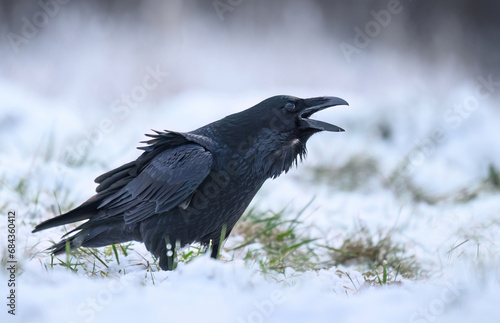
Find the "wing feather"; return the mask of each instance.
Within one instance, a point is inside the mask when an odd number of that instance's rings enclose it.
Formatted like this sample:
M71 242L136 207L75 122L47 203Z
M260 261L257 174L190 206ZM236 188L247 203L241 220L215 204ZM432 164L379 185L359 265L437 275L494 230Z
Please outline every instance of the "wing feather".
M160 153L151 160L134 179L130 180L127 184L113 194L104 199L96 209L106 210L100 220L121 215L127 224L139 222L156 214L166 212L177 206L187 199L205 179L210 171L213 160L211 153L200 145L192 143L174 147Z

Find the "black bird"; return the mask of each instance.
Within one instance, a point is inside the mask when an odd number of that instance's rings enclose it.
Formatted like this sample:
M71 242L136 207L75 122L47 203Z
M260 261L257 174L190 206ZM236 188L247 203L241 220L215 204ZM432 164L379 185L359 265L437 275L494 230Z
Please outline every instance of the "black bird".
M211 257L217 258L220 240L228 237L235 224L265 181L269 178L276 178L306 156L306 141L314 134L323 131L340 132L344 130L334 125L309 118L315 112L337 105L348 105L347 101L334 97L321 97L305 99L289 96L273 96L246 110L231 115L193 131L184 133L167 131L146 135L153 139L144 142L147 146L138 148L144 151L136 160L123 165L96 178L96 194L77 208L37 225L33 232L83 220L88 220L63 236L61 241L50 248L54 254L66 252L67 243L71 249L82 247L99 247L133 240L143 242L149 251L159 259L160 266L164 271L173 269L175 246L198 242L205 246L212 245Z

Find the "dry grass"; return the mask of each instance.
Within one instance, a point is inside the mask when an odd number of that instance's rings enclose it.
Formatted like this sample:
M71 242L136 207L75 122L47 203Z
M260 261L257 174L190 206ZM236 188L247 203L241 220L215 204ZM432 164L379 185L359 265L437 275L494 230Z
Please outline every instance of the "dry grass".
M365 273L367 277L375 275L376 270L385 264L389 269L406 278L414 278L418 276L422 273L414 255L408 255L404 244L395 242L391 231L386 231L378 230L377 234L372 234L367 227L361 226L360 228L346 235L341 245L337 248L326 246L329 251L329 255L331 260L330 265L358 266L369 270Z

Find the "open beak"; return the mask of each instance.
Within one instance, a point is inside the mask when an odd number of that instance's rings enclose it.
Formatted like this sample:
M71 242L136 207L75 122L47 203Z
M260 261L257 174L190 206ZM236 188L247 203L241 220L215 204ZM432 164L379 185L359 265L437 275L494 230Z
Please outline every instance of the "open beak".
M300 116L302 125L302 127L307 128L315 129L320 131L343 132L343 129L339 127L322 121L310 119L308 118L313 114L327 108L339 105L349 105L346 101L340 98L336 97L317 97L315 98L304 99L306 107L302 112Z

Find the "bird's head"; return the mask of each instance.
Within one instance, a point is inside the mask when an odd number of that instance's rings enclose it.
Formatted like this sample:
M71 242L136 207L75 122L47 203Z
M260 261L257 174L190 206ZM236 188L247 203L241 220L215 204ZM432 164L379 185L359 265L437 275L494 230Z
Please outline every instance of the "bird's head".
M314 134L322 131L339 132L345 131L342 128L322 121L311 119L312 114L327 108L339 105L349 105L345 100L335 97L319 97L304 99L291 96L280 95L269 98L246 110L229 116L217 122L224 128L226 143L247 160L255 160L254 164L271 177L277 177L283 172L287 172L296 161L298 157L302 158L306 153L306 142Z
M307 139L313 134L322 131L343 132L342 128L322 121L314 120L310 118L313 114L327 108L339 105L349 105L345 100L335 97L318 97L305 99L289 96L280 95L272 97L263 101L250 109L243 111L243 113L258 113L262 116L261 121L264 122L263 127L271 128L282 133L290 132L296 135L298 140L305 135Z

